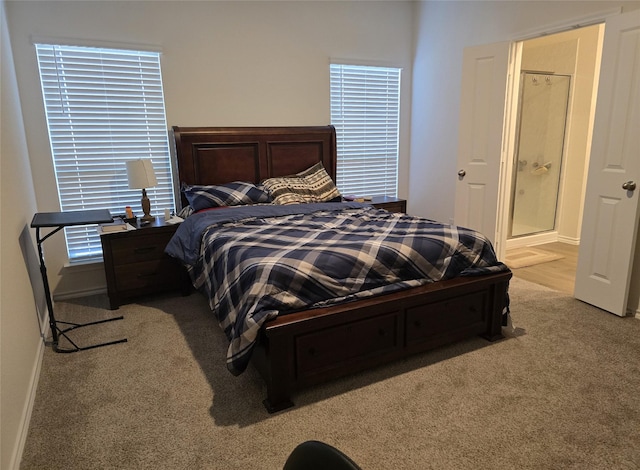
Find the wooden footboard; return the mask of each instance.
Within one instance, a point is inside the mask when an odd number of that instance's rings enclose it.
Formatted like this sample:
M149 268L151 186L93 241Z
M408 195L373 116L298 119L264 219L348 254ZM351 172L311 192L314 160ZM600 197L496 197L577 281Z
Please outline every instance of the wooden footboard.
M477 335L481 335L490 341L502 338L501 330L502 316L511 271L487 276L459 278L340 305L283 315L266 324L253 354L253 361L267 383L267 397L263 402L270 413L293 406L291 395L295 390L384 364L414 354Z

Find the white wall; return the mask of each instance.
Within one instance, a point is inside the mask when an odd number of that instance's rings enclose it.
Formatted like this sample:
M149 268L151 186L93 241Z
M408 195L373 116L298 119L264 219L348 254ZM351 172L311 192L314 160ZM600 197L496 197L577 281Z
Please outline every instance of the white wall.
M400 195L407 197L409 148L413 3L401 1L381 2L298 2L260 1L254 2L116 1L7 1L7 12L39 211L59 211L32 36L55 37L82 43L149 45L162 48L162 66L168 125L192 126L281 125L325 125L330 123L328 64L331 58L349 59L403 67L399 183ZM89 292L106 286L101 265L65 268L67 261L62 236L48 240L50 255L47 260L55 296L73 292Z
M40 334L38 309L40 309L40 319L44 317L44 299L39 274L33 233L29 227L36 205L21 111L17 91L17 86L6 22L4 3L0 3L1 15L0 95L1 99L0 115L2 119L0 129L0 177L1 193L0 216L2 221L0 231L0 411L1 428L0 469L16 468L24 440L31 403L43 350ZM36 286L32 290L30 276Z

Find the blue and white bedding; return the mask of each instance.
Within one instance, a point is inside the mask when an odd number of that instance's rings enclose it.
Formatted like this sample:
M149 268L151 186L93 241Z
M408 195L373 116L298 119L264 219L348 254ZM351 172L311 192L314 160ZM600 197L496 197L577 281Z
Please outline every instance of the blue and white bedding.
M341 202L285 205L265 205L239 206L199 213L189 216L180 226L165 251L182 262L187 268L195 287L206 293L211 307L230 342L227 357L227 367L235 376L244 371L248 364L253 346L262 325L279 314L377 295L459 276L480 275L509 270L506 266L498 261L490 242L478 232L456 226L444 225L425 219L376 209L366 204Z

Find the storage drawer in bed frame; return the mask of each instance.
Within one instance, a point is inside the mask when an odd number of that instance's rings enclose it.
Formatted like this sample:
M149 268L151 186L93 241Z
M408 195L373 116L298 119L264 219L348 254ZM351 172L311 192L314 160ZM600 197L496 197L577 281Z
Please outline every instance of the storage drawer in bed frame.
M271 413L292 406L290 396L292 391L370 368L417 353L477 335L492 341L502 338L501 322L510 272L472 278L444 281L413 289L414 296L403 292L387 294L383 303L380 298L285 315L281 316L266 324L253 356L254 361L267 383L267 398L264 404Z
M396 311L371 318L361 319L346 324L330 327L316 332L299 335L295 337L296 376L311 378L325 370L330 369L337 363L358 362L370 356L375 356L402 348L401 319L400 312Z
M464 295L451 299L406 308L405 346L410 347L425 343L433 343L435 337L439 338L444 334L469 336L471 333L484 331L488 316L486 294L484 290Z

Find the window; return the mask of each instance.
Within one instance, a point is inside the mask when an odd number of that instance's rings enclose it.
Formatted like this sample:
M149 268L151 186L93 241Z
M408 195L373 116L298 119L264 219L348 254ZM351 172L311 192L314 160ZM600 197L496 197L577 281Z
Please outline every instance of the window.
M397 196L400 81L401 69L386 67L331 64L330 69L331 93L331 122L336 127L338 152L336 184L342 193L363 196L375 196L380 195Z
M127 204L137 213L142 214L140 205L141 191L128 189L125 161L140 158L151 158L158 183L156 187L147 189L153 211L174 207L172 176L161 74L159 53L61 45L36 44L36 49L61 211L106 208L113 214L123 214ZM69 259L75 261L100 258L102 254L100 240L95 226L64 228Z

